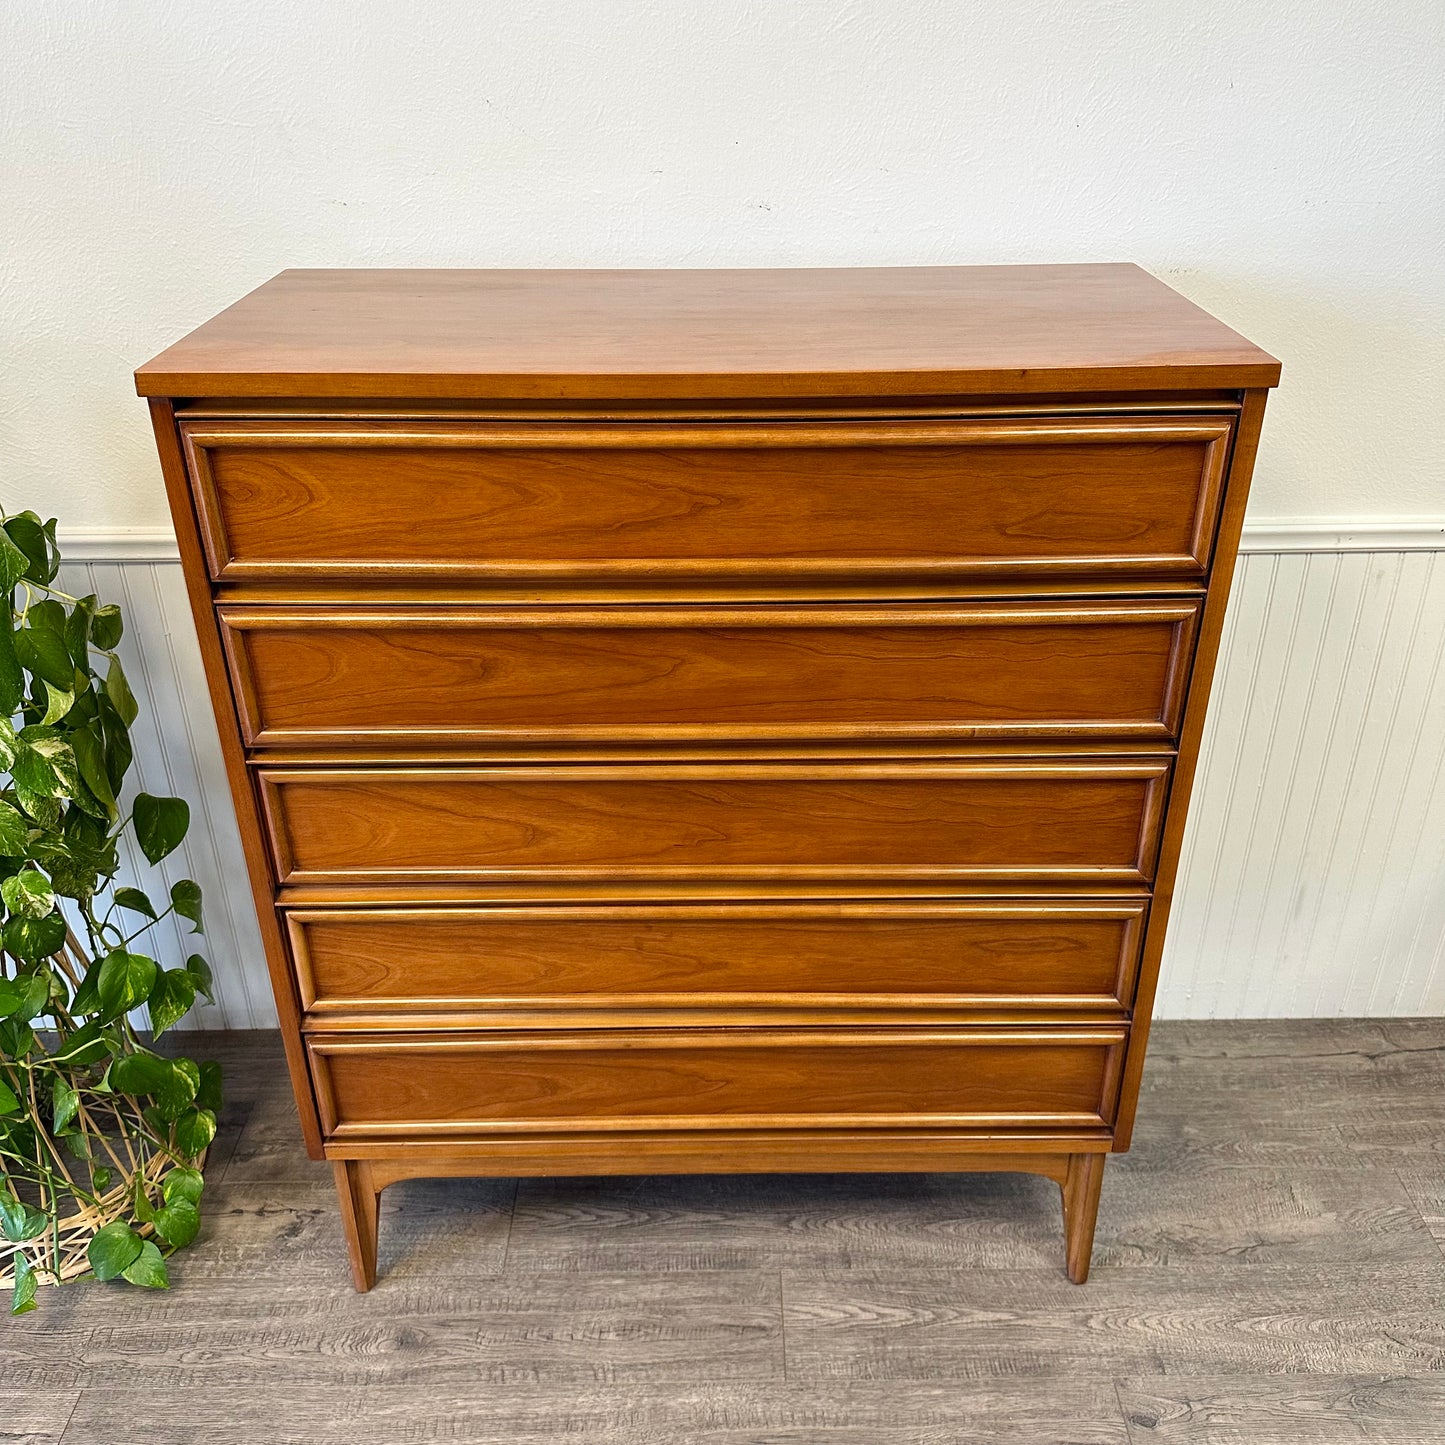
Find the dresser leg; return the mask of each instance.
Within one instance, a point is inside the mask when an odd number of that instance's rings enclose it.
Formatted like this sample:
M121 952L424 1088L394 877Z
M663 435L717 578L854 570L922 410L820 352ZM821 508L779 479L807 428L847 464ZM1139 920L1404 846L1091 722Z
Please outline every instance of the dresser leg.
M1067 1274L1073 1283L1082 1284L1088 1277L1105 1161L1104 1153L1076 1153L1070 1155L1066 1177L1062 1185Z
M352 1266L355 1287L358 1292L367 1292L376 1282L378 1241L379 1193L375 1186L370 1162L363 1160L335 1161L334 1169L341 1208L342 1220Z

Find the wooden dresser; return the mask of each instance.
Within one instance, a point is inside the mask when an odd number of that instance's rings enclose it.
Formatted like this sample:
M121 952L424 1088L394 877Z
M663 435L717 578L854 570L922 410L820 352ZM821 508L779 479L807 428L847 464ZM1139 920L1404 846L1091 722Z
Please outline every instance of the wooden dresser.
M379 1191L418 1176L830 1170L1024 1170L1061 1184L1070 1278L1086 1278L1105 1155L1128 1145L1193 771L1273 359L1132 265L1084 265L779 271L285 271L142 368L243 838L301 1119L310 1152L334 1163L358 1288L374 1282Z

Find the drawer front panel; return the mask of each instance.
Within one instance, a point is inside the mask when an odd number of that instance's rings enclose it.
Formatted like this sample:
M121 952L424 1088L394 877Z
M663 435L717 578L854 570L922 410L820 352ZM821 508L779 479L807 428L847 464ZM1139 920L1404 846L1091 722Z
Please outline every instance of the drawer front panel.
M1081 570L1196 577L1206 569L1233 422L1229 416L1142 416L1074 419L692 423L523 423L198 420L181 423L213 574L220 578L333 576L476 577L828 576L864 573L1035 574Z
M308 1042L326 1134L341 1139L380 1135L451 1136L508 1132L901 1126L1103 1128L1112 1114L1123 1029L1015 1030L679 1030L661 1034L535 1034L503 1036L311 1037Z
M1167 763L1122 764L1079 760L1070 764L646 765L483 768L261 769L259 775L279 878L284 882L458 878L509 880L627 880L869 878L928 883L975 877L1143 882L1152 871Z
M313 1013L367 1010L391 1013L465 1007L699 1007L714 1006L902 1007L943 1004L1040 1010L1127 1008L1142 929L1145 905L917 903L356 909L295 909L286 915L304 1006Z
M1175 731L1198 603L1147 606L1102 602L1065 608L1018 604L807 610L688 608L330 610L222 607L221 614L247 741L254 745L441 744L491 740L640 742L941 736L1117 736L1169 739Z

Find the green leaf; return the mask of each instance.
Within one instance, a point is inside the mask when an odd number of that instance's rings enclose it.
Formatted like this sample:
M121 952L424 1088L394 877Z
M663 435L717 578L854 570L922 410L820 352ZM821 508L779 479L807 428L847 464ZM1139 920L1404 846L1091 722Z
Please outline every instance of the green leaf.
M185 1201L198 1206L204 1189L204 1180L201 1172L181 1165L173 1168L166 1174L162 1183L162 1195L168 1205L180 1201Z
M19 748L18 738L8 717L0 717L0 772L7 771L11 768ZM5 609L0 605L0 622L6 617Z
M192 932L203 933L202 914L202 893L198 884L188 879L183 879L174 884L170 893L171 903L176 913L192 922L194 926Z
M30 564L30 559L14 542L6 531L0 529L0 592L8 595L23 577Z
M153 920L158 918L157 912L146 894L140 890L132 887L125 887L115 890L114 899L117 906L143 915Z
M20 1112L20 1104L16 1095L4 1081L0 1079L0 1116L14 1114Z
M101 1035L101 1025L99 1019L91 1019L65 1039L61 1051L53 1057L79 1067L88 1066L99 1062L108 1052L105 1042ZM77 1011L72 1006L72 1013Z
M156 1230L165 1241L174 1248L183 1248L192 1243L199 1231L201 1220L200 1214L194 1203L179 1198L174 1204L168 1204L156 1211L154 1222Z
M97 602L96 596L91 594L77 600L72 606L64 626L64 636L75 667L83 672L89 669L89 645L91 622Z
M98 1194L106 1193L113 1182L114 1176L113 1170L107 1166L96 1165L91 1169L92 1190Z
M105 692L126 727L134 723L138 714L139 708L129 686L118 658L111 657L105 681Z
M63 719L70 711L75 701L75 691L58 689L46 680L44 684L48 700L47 706L42 721L42 725L49 726Z
M50 1226L47 1215L19 1200L7 1192L0 1192L0 1230L8 1242L21 1243L40 1236Z
M154 1092L156 1107L162 1118L168 1122L176 1120L192 1103L199 1085L199 1071L192 1061L185 1059L170 1060L171 1072L164 1084Z
M22 1059L30 1053L35 1043L34 1033L29 1024L17 1018L8 1018L0 1022L0 1056L7 1056L11 1059ZM0 1114L5 1113L3 1086L0 1086Z
M8 606L0 606L0 717L9 718L18 710L25 693L25 680L15 647L12 615Z
M45 875L32 868L26 868L0 883L0 894L7 908L14 914L22 917L36 919L46 916L54 910L55 896L49 880Z
M203 996L210 1002L214 1002L212 970L206 960L200 954L192 954L187 959L186 968L193 980L197 992Z
M114 792L118 795L133 758L133 749L130 742L127 727L108 697L103 695L98 699L97 708L105 743L106 770Z
M134 1096L151 1096L170 1083L173 1075L171 1061L147 1052L138 1051L118 1057L111 1066L108 1077L111 1087L118 1092Z
M14 634L15 650L22 667L37 677L63 690L69 690L74 681L75 669L62 633L42 625L37 626L33 622ZM31 609L32 618L39 607Z
M56 911L38 919L15 916L7 920L0 935L5 950L26 963L38 963L53 956L65 942L67 934L65 919ZM0 1015L4 1015L4 1007L0 1004Z
M150 1201L144 1181L141 1177L137 1175L132 1193L132 1203L134 1216L138 1222L143 1224L153 1222L155 1215L155 1211Z
M0 800L0 856L13 857L24 857L26 850L30 825L20 812L7 802Z
M19 1021L28 1023L43 1013L49 1001L50 990L48 973L38 972L24 980L20 1007L13 1013L13 1018Z
M183 799L169 797L156 797L142 792L135 797L134 816L137 839L149 863L156 864L174 850L185 836L189 822L189 807Z
M205 1151L214 1138L216 1130L216 1119L213 1111L205 1109L191 1109L175 1122L175 1134L177 1145L186 1157L195 1158Z
M35 1297L37 1282L30 1260L23 1252L17 1252L14 1256L14 1280L12 1302L10 1312L11 1316L20 1316L37 1308Z
M222 1106L222 1070L220 1064L214 1061L206 1061L200 1064L200 1081L197 1089L195 1101L198 1107L218 1113Z
M97 1279L104 1281L115 1278L126 1272L142 1255L143 1240L125 1222L117 1220L99 1230L91 1241L87 1252L89 1261Z
M93 719L71 734L71 743L80 777L112 819L118 814L114 789L106 763L106 749L103 727L98 719Z
M22 992L15 984L0 976L0 1018L7 1018L18 1010L22 1001Z
M137 1007L146 1000L155 984L157 965L151 958L121 950L115 950L102 961L97 980L97 996L107 1018L114 1019Z
M69 1008L72 1017L96 1012L101 1007L98 990L100 963L91 963L74 995Z
M19 745L11 771L20 803L28 812L46 827L54 823L42 820L32 805L32 799L75 798L80 790L80 779L73 750L55 729L32 725L21 730L17 737Z
M90 632L91 641L101 650L112 650L119 642L123 634L123 621L120 609L116 604L105 604L96 607L91 621Z
M148 1000L153 1035L158 1037L185 1015L195 1003L195 985L189 973L183 968L161 972Z
M71 1083L61 1075L56 1075L52 1090L53 1111L52 1124L53 1133L58 1134L65 1129L78 1114L81 1096Z
M55 518L44 524L35 512L26 511L6 520L3 528L15 545L26 555L28 563L24 576L28 580L47 584L53 581L59 567L59 554L55 539Z
M145 1240L137 1258L123 1272L124 1278L132 1284L149 1288L169 1288L169 1283L166 1265L158 1247L152 1240Z

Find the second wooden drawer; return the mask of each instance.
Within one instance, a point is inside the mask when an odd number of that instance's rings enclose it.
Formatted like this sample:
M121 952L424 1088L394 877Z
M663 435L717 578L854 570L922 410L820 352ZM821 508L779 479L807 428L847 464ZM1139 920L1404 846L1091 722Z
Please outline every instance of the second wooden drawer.
M1087 602L1064 606L1020 602L813 609L686 607L328 609L313 607L221 607L220 612L246 740L254 746L435 745L499 740L643 742L898 737L1112 736L1168 740L1175 734L1199 603L1188 599L1172 603Z

